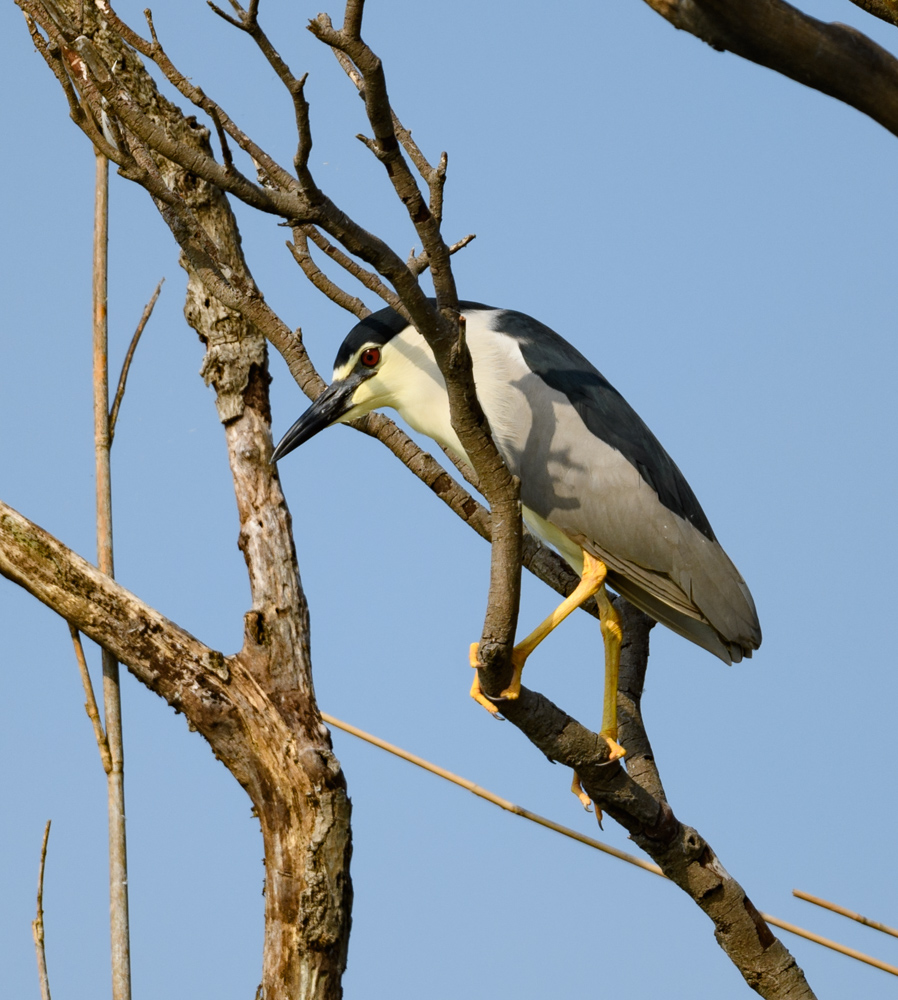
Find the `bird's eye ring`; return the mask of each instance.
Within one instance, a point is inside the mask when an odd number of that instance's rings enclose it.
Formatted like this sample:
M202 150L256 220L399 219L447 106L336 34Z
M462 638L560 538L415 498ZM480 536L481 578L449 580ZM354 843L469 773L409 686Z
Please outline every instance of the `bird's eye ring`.
M375 348L368 348L363 351L360 356L360 360L362 365L369 368L373 368L379 363L381 354L379 349Z

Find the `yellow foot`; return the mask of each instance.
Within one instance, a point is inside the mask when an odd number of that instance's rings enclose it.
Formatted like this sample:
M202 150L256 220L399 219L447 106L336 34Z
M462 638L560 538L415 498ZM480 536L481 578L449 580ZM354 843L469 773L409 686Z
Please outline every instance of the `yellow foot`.
M511 700L519 699L521 687L521 677L526 657L525 653L522 657L516 650L512 650L512 661L514 672L510 685L500 693L499 698ZM470 692L471 697L493 714L498 715L499 711L493 702L486 698L480 686L479 678L476 674ZM469 654L469 663L476 672L482 665L479 658L479 643L471 643Z
M479 643L476 642L471 644L469 654L469 661L471 666L475 671L474 679L470 691L470 696L494 716L499 717L499 710L493 702L486 698L481 689L479 680L479 676L476 672L481 665L479 658Z
M601 809L596 805L592 801L583 789L578 774L573 771L573 778L571 787L571 791L577 796L587 812L594 811L600 829L603 829L602 825L603 815Z
M609 750L609 754L608 763L618 760L624 757L627 751L617 742L615 738L605 732L599 734L607 743Z

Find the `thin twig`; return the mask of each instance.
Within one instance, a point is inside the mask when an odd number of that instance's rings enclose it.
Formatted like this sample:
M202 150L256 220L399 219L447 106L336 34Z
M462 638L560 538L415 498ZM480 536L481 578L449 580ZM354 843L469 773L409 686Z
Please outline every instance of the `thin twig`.
M872 920L860 914L816 896L811 895L800 890L794 889L793 895L798 898L841 915L879 931L898 938L898 930L880 922Z
M73 625L69 624L69 628L73 643L77 662L86 698L85 709L92 724L103 768L107 776L113 770L108 742L99 715L98 707L83 648L80 633Z
M233 26L245 31L249 30L247 25L243 19L244 14L241 11L241 19L236 18L228 14L214 3L210 0L207 0L207 5L211 8L214 13Z
M111 447L114 436L118 414L126 387L126 383L133 357L140 338L151 316L165 279L163 277L158 284L151 298L144 308L142 315L132 338L124 360L109 418L109 442Z
M622 851L522 807L487 790L473 782L335 717L325 712L321 712L322 719L327 723L406 761L471 792L475 795L507 811L664 879L668 880L659 866ZM898 977L898 967L889 964L766 913L759 914L767 923Z
M228 171L236 171L234 164L230 146L227 140L227 136L222 127L220 117L216 109L209 114L213 121L219 141L222 154L222 161Z
M35 945L41 994L42 1000L51 1000L46 958L43 915L43 897L44 875L51 821L47 820L44 833L40 857L37 899L36 917L32 923L32 932Z

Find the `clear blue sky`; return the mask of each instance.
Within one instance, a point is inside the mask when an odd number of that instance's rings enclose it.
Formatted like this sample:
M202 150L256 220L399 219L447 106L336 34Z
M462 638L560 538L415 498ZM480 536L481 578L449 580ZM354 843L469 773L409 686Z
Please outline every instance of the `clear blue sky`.
M757 600L765 641L753 660L731 668L663 629L656 629L644 708L674 812L704 835L759 908L898 964L897 942L790 898L795 886L896 925L895 800L896 397L895 198L898 140L852 109L674 30L642 3L502 4L371 2L364 35L385 59L395 108L429 155L449 150L446 235L478 234L456 263L462 296L531 313L573 341L631 401L681 466ZM401 1000L514 995L522 1000L593 993L686 1000L751 995L714 942L709 921L674 887L508 815L338 732L333 736L353 796L355 910L346 995ZM590 835L596 825L567 791L569 776L468 700L467 644L480 635L489 551L376 443L341 427L316 438L281 466L312 616L316 690L323 708ZM89 323L93 157L10 1L0 6L4 312L0 333L0 496L90 559L94 555ZM116 562L120 582L208 643L230 653L239 646L248 597L221 426L198 374L203 350L181 316L184 282L172 240L143 192L113 177L110 312L115 371L143 306L161 275L168 283L136 359L114 446ZM0 994L19 1000L38 996L30 933L41 829L53 817L45 900L51 985L60 1000L86 1000L108 992L105 787L64 622L0 579L0 798ZM245 794L172 710L128 676L124 683L135 1000L161 996L224 1000L252 997L260 975L262 844ZM404 253L416 242L373 158L352 136L366 129L361 105L333 59L301 26L319 7L265 1L262 15L295 72L309 70L317 180L340 204ZM159 0L155 23L174 60L287 164L294 144L289 103L249 42L195 0ZM324 376L351 320L304 283L273 220L239 212L250 264L268 300L304 337ZM528 681L588 724L601 721L601 645L596 623L582 615L555 635L528 664ZM892 978L784 934L820 997L893 997ZM272 359L275 434L283 432L306 405L278 358ZM809 6L817 17L848 21L896 49L898 34L845 1ZM525 580L522 628L544 616L555 596L533 579ZM632 850L620 829L606 823L608 842ZM120 5L139 27L141 2Z

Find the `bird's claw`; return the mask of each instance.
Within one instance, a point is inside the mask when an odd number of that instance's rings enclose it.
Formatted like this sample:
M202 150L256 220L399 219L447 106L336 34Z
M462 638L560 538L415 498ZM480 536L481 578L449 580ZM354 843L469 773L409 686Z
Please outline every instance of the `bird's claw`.
M479 680L479 676L476 672L482 666L479 656L479 643L476 642L471 644L469 652L469 661L471 666L475 671L475 676L470 691L470 696L489 712L493 717L499 721L505 721L499 712L499 710L490 698L482 691Z

